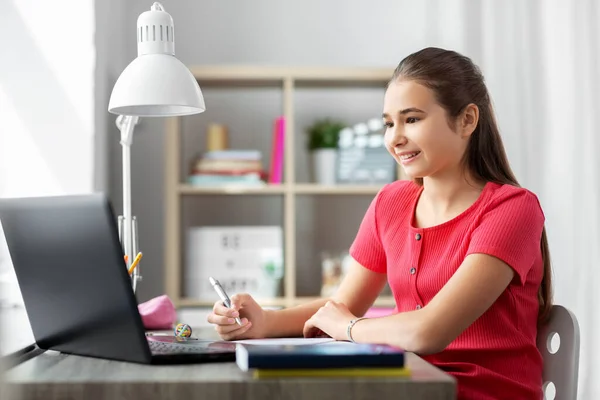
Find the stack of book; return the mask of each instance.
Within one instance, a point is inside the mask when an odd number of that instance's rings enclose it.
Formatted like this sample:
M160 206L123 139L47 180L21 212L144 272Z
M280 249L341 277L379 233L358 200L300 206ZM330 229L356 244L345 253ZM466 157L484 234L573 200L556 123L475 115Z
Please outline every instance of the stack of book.
M218 151L212 151L204 153L202 157L195 161L191 169L191 173L188 179L189 183L193 185L204 186L236 184L245 185L264 185L265 173L263 169L261 152L256 150L222 150Z
M348 342L334 342L329 343L310 345L259 345L245 344L236 346L236 362L239 368L244 371L251 371L254 378L301 377L405 377L410 375L409 371L405 364L404 350L390 346L371 344L355 344Z

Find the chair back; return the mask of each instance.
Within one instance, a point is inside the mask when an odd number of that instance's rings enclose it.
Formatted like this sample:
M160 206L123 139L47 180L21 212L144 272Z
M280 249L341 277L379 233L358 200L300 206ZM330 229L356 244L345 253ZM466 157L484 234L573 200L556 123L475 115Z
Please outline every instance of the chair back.
M577 400L578 372L580 344L580 336L579 325L575 315L566 308L559 305L554 305L551 310L549 320L539 329L537 339L537 346L543 358L543 365L544 399L554 399ZM554 398L547 394L555 392Z

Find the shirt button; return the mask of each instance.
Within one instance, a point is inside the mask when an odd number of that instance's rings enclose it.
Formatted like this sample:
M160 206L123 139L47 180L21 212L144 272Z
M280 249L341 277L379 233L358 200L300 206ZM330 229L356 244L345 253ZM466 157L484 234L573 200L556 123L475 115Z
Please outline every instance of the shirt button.
M413 275L416 273L416 268L412 267L410 270L410 274Z
M423 307L421 305L417 305L416 308L416 310L419 310Z
M418 233L415 235L415 238L418 242L421 238L422 237L420 233Z

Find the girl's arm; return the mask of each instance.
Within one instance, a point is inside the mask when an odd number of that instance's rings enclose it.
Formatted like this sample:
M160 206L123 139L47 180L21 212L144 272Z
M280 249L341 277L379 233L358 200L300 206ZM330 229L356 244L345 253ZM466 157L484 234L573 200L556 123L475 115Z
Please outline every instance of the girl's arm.
M352 338L357 342L370 343L385 343L421 354L429 354L441 351L490 307L510 283L514 275L513 269L496 257L484 254L472 254L467 256L457 271L447 283L425 307L419 310L401 313L386 317L361 320L354 325L351 331ZM331 301L316 313L307 323L306 332L318 328L339 340L346 340L346 328L350 319L357 314Z
M333 299L326 298L320 299L301 305L281 310L266 310L266 335L272 337L298 336L302 334L305 323L322 307L330 300L344 304L353 314L362 316L374 302L386 283L386 274L377 273L367 269L353 259L351 265Z

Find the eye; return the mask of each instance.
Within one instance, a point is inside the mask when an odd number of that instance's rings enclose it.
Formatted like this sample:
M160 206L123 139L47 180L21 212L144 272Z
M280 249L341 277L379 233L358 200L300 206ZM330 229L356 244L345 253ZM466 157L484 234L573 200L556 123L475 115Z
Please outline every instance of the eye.
M419 121L419 118L415 117L408 117L405 122L407 124L413 124Z
M391 122L385 122L384 120L384 126L387 128L391 128L393 127L393 123Z

